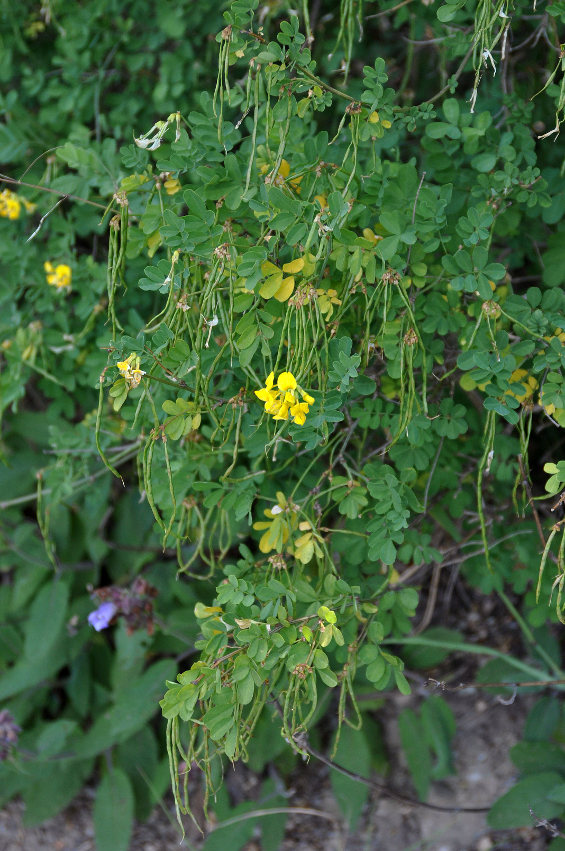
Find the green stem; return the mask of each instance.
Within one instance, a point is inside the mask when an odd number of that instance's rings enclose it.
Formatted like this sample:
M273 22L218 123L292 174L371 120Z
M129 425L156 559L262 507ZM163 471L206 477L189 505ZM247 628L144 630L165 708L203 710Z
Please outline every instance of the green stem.
M542 671L505 653L486 646L470 644L465 642L451 642L417 637L389 638L385 639L380 643L385 645L394 644L421 646L440 648L457 652L463 652L478 655L485 655L505 660L511 666L531 676L549 684L553 682L553 678Z
M520 627L526 639L538 655L544 660L547 665L559 678L563 678L564 674L558 665L536 639L531 630L514 605L502 590L497 590L498 595Z

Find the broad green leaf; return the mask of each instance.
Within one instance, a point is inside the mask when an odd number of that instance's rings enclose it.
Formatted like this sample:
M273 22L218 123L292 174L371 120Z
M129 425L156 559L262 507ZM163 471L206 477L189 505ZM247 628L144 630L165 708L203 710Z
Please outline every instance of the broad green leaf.
M560 774L551 771L532 774L518 781L507 793L497 800L487 815L487 820L490 827L496 829L507 829L531 826L532 822L532 810L537 818L552 819L560 815L563 809L563 805L549 799L549 794L555 789L562 785L563 779Z
M97 790L93 812L93 818L97 851L128 851L133 827L134 807L133 793L127 776L121 769L113 768L105 774Z
M27 624L24 647L24 654L27 659L37 660L48 654L61 632L67 616L67 604L69 591L67 583L59 579L49 581L39 592L32 604Z
M338 765L366 778L370 777L371 762L370 753L370 745L362 730L355 730L343 723L338 744L333 759ZM342 815L346 820L351 831L355 830L358 821L363 807L368 798L369 790L367 786L340 773L335 770L330 770L330 777L332 788Z

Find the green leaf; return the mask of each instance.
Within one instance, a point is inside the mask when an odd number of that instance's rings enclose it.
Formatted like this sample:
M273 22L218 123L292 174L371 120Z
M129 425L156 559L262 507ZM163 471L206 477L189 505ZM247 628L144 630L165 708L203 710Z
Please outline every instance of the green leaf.
M445 116L448 122L455 125L458 123L460 112L459 101L454 98L448 98L443 102L442 107Z
M494 153L486 152L479 154L472 158L471 163L472 167L477 171L483 173L490 172L495 167L497 158Z
M68 805L78 793L92 769L93 761L89 759L81 761L47 762L34 762L33 772L22 794L25 805L24 823L29 826L41 823L54 816Z
M522 774L529 774L555 770L565 774L565 752L553 742L545 741L521 741L510 750L511 759Z
M76 720L66 720L62 719L47 724L42 731L38 738L36 746L40 757L47 758L56 754L61 751L68 738L78 726Z
M173 440L177 440L181 438L185 432L185 419L181 416L176 416L175 418L167 420L165 424L165 432L168 437Z
M526 720L524 728L524 739L530 742L536 742L548 740L553 734L559 722L561 714L561 703L557 698L548 696L538 700L532 708Z
M148 818L153 807L165 792L170 778L159 771L159 755L157 739L155 734L150 726L146 726L116 748L117 766L127 774L131 784L135 799L135 810L136 818L144 820Z
M48 654L62 631L67 615L67 604L69 593L68 585L64 581L56 579L49 582L40 590L31 607L26 629L24 648L24 657L37 661Z
M97 851L128 851L133 827L134 805L134 799L130 783L127 776L122 770L115 768L104 776L97 790L93 813L93 818Z
M439 646L435 647L425 646L423 643L421 646L415 645L408 646L403 649L403 658L408 668L425 669L433 668L446 659L452 651ZM417 636L423 639L431 639L437 641L454 642L452 641L460 642L464 639L460 632L444 627L432 627Z
M455 732L455 720L449 705L439 696L432 696L423 703L421 713L422 720L428 741L436 757L436 762L432 770L433 779L441 779L454 773L453 762L453 756L451 748L451 740Z
M543 772L530 775L522 779L495 803L487 815L487 821L490 827L496 829L507 829L523 827L532 825L532 810L536 818L551 819L560 815L563 810L563 805L550 800L549 795L555 788L561 786L563 781L561 775L555 772Z
M387 236L378 242L375 249L376 253L382 260L387 261L391 259L395 254L398 248L399 240L399 236Z
M355 730L344 724L341 728L341 735L333 759L339 765L365 778L369 778L371 769L370 746L362 730ZM333 791L342 815L346 820L351 831L355 830L363 807L368 799L369 790L367 786L344 775L332 769L329 774Z
M333 688L337 686L338 682L337 676L332 670L328 669L317 669L317 674L323 683L328 687Z
M424 728L421 721L411 709L405 709L398 715L398 724L402 746L404 750L414 785L420 800L427 800L429 785L431 778L432 766L430 752Z

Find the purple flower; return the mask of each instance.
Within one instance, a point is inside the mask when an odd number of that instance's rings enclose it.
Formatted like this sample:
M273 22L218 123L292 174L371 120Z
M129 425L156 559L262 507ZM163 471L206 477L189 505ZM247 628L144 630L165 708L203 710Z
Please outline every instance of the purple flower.
M8 710L2 710L0 713L0 762L6 760L10 753L11 749L17 745L18 733L22 730L15 722L14 718Z
M88 615L88 622L96 631L100 631L108 627L112 619L117 612L117 608L115 604L111 602L104 602L94 611Z

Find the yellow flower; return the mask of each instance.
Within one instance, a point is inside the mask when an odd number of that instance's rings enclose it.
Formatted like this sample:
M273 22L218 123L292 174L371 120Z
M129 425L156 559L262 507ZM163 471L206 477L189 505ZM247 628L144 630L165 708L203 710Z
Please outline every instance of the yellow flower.
M283 402L279 407L277 413L274 414L273 417L274 420L287 420L289 415L289 406L287 402Z
M143 370L140 369L140 358L135 353L131 353L129 357L125 361L119 362L116 365L129 387L132 389L140 385L142 376L146 374Z
M297 402L290 409L290 414L293 418L296 425L303 425L306 419L306 416L309 410L309 405L305 402L301 403Z
M129 379L130 381L130 385L132 388L136 387L140 384L142 376L147 374L138 367L131 371L131 375Z
M369 116L368 121L372 124L380 124L382 128L386 129L390 129L392 125L390 121L386 119L380 119L379 113L377 111L373 111Z
M274 382L274 372L271 372L269 376L267 377L265 387L258 390L254 391L256 396L265 403L264 410L270 414L273 404L277 401L278 396L278 392L272 390Z
M182 188L180 182L177 178L168 178L163 185L166 191L167 195L171 196L175 194Z
M290 164L286 159L282 159L277 171L276 176L270 180L273 184L278 186L285 185L290 174ZM297 194L300 194L300 184L302 180L302 176L291 178L288 182ZM261 174L265 174L272 170L268 164L263 164L260 169Z
M0 217L4 217L13 220L18 219L20 214L21 206L20 200L16 194L5 188L0 194Z
M320 194L313 197L316 202L317 200L322 212L325 211L328 207L327 196L325 195Z
M528 374L527 370L523 369L516 369L512 374L509 379L511 383L520 383L524 389L524 392L520 393L516 393L508 390L505 395L509 395L515 398L520 402L522 402L533 395L533 393L538 386L538 380L533 376Z
M291 372L284 372L279 375L277 385L280 391L283 392L296 389L297 385L296 379Z
M292 419L295 424L303 426L310 407L314 402L314 398L301 388L297 383L295 376L290 372L283 372L279 375L276 387L274 387L274 372L271 372L266 380L264 388L254 391L256 396L264 403L265 411L273 416L274 420L278 421ZM299 392L304 401L300 403L295 391Z
M553 335L543 337L548 342L555 338L559 340L561 343L565 343L565 332L563 332L561 328L556 328Z
M59 264L55 267L53 267L52 263L48 261L44 263L44 267L48 284L55 287L59 290L66 289L71 290L72 270L67 264Z

